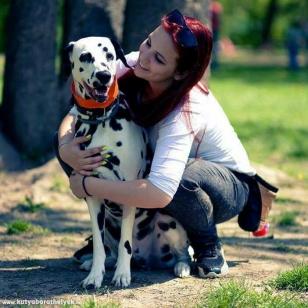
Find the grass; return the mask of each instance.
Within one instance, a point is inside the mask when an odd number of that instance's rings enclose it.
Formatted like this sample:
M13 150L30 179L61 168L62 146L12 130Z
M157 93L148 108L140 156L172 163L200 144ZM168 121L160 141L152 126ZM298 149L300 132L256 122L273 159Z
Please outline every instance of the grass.
M284 212L280 214L273 218L274 221L278 227L284 227L297 226L298 224L296 220L296 219L299 214L299 212L297 211L287 211L289 212Z
M271 281L271 285L275 288L279 290L287 290L294 291L307 292L308 290L308 264L300 264L295 266L294 267L294 268L290 270L280 273L275 279Z
M119 308L122 306L118 303L109 301L110 302L102 303L98 302L95 296L94 295L91 299L87 300L82 303L78 305L78 307L85 308ZM76 305L65 304L60 307L65 308L76 307Z
M210 80L210 87L221 104L244 145L251 160L268 166L272 166L282 170L297 178L308 182L308 144L306 137L308 133L307 107L308 103L308 70L304 69L298 72L289 72L283 67L246 64L242 65L238 63L225 63L216 71L212 72Z
M16 235L24 233L28 233L40 235L44 235L49 233L49 230L40 226L36 225L34 225L31 223L24 220L18 219L6 224L7 232L7 234L12 235Z
M52 184L50 188L51 191L63 193L68 192L69 190L67 182L67 180L65 180L63 176L57 175L55 175L52 180Z
M27 212L34 213L38 212L46 208L46 205L43 203L36 203L33 201L33 197L29 196L26 196L24 201L17 206L17 207L23 211Z
M201 301L197 306L199 308L203 307L218 308L245 308L249 307L260 308L270 307L289 308L295 308L307 307L306 304L294 298L293 299L291 294L275 294L269 289L258 292L249 288L249 286L245 282L229 281L227 282L221 283L219 287L215 289L203 297Z

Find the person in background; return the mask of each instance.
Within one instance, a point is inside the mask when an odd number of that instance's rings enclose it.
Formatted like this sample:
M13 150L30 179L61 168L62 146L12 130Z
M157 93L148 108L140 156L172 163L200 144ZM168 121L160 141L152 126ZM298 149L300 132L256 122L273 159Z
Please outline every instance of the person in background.
M291 24L287 31L286 36L286 45L288 53L288 65L289 69L295 71L299 69L299 67L298 56L301 44L302 36L300 25L298 22L295 21L291 23Z

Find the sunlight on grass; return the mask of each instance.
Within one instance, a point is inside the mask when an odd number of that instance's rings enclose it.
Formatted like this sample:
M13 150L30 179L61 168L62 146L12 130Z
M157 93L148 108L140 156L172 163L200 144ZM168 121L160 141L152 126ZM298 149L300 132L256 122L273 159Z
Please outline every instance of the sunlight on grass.
M308 142L306 142L308 131L307 107L308 103L308 69L297 72L288 72L285 68L256 66L245 66L225 64L219 70L212 73L210 84L212 90L224 109L248 152L250 160L283 170L293 176L308 181L308 170L307 166L308 154Z
M296 308L306 307L306 304L294 298L289 294L279 294L281 295L273 294L270 289L258 292L251 289L246 283L235 281L230 281L219 284L220 286L204 296L201 301L196 307L227 308L233 307L240 308L254 307L259 308L268 307L291 308L298 307Z
M100 303L95 296L92 296L92 298L87 300L82 303L78 305L78 307L83 308L119 308L122 306L118 303L109 301L105 303ZM65 304L60 307L67 308L76 307L76 305Z
M288 271L283 272L278 275L275 279L271 281L271 285L277 289L282 290L301 291L303 292L308 291L308 264L300 264L295 266L294 267L294 268Z
M17 208L25 212L35 213L40 211L46 208L46 206L45 204L41 202L42 203L37 203L33 201L33 197L31 196L26 196L24 200L24 201L19 204L18 204Z

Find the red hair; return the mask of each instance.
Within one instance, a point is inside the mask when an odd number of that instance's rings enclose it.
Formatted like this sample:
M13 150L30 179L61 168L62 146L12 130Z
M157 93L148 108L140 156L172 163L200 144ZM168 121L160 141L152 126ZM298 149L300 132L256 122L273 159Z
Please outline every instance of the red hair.
M195 18L188 17L184 17L187 25L194 35L199 45L195 48L182 48L177 39L176 33L180 30L180 26L168 23L164 16L161 21L161 25L170 35L179 53L179 57L177 67L178 72L187 74L182 80L174 80L170 87L167 89L158 97L150 101L137 104L138 100L136 94L145 86L147 82L135 76L131 70L119 80L120 88L126 95L136 121L140 125L147 127L154 125L164 118L179 105L188 102L188 93L202 78L209 64L212 50L212 34L208 27ZM204 92L208 94L208 89L200 87ZM185 110L189 112L189 106L185 106Z

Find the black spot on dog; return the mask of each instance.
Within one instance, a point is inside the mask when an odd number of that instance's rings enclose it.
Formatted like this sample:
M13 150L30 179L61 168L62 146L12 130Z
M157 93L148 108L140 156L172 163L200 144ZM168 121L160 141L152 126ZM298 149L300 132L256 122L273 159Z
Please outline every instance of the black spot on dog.
M90 84L90 80L88 78L87 80L88 84Z
M141 153L141 157L143 160L144 155L142 150Z
M109 122L109 126L115 131L119 131L123 129L122 125L114 118L111 118Z
M118 241L120 240L121 233L121 229L118 227L113 225L110 219L106 218L105 223L105 227L113 238L114 239Z
M103 47L103 51L106 52L108 52L108 48L107 47Z
M136 214L135 217L136 218L140 217L146 210L141 208L137 208Z
M157 235L157 238L160 238L161 236L161 234L159 232Z
M162 222L158 222L158 224L159 228L163 231L168 231L169 229L169 224L167 223Z
M83 72L84 70L81 66L79 69L79 72Z
M115 170L113 170L114 175L116 176L118 180L122 180L120 176L119 177L119 173Z
M74 62L72 62L71 65L71 69L74 69Z
M126 248L128 254L131 255L132 253L131 245L130 245L129 241L127 241L124 243L124 247Z
M131 115L127 109L125 105L121 104L120 104L116 114L115 115L115 119L119 120L124 119L127 121L131 121L132 120L132 116Z
M146 135L144 130L142 130L142 135L144 143L146 143Z
M109 161L114 165L118 166L120 165L120 161L118 157L110 153L111 155L111 157L107 160Z
M116 146L120 147L121 145L122 147L122 142L120 141L119 140L116 144Z
M79 82L79 89L81 93L83 92L84 88Z
M161 252L164 254L169 252L170 250L170 246L167 244L163 245L161 248Z
M87 94L85 94L85 99L91 99L91 97Z
M91 53L89 52L84 52L86 53L82 53L79 58L79 61L82 62L91 63L93 58Z
M147 235L152 233L153 229L154 228L152 228L148 226L148 227L142 229L137 232L137 240L141 240L145 238Z
M173 255L170 253L167 254L161 258L161 261L166 262L167 262L173 259Z
M100 43L98 43L98 47L101 47L103 45Z
M108 200L106 201L105 202L107 208L108 208L112 215L116 216L117 217L122 217L122 210L120 206L116 203L112 202Z
M97 218L97 222L100 230L103 230L104 229L105 215L105 209L103 205L101 208L101 211L98 213Z
M171 227L169 228L176 229L176 223L177 222L173 221L171 222L170 222L169 226Z
M151 212L148 212L148 216L143 220L139 223L138 224L137 226L139 230L144 228L148 227L152 220L155 214L153 211L153 215Z

